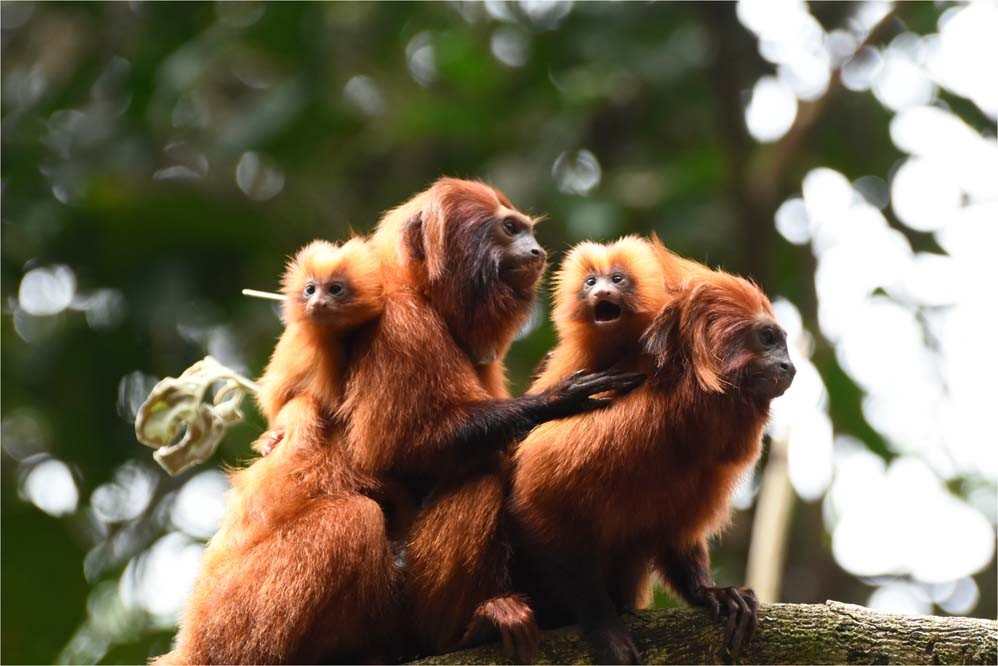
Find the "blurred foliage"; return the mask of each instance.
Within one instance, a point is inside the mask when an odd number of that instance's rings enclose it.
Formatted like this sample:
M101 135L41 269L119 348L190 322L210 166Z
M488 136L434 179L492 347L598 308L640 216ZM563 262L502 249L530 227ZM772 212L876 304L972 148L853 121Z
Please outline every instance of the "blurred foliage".
M585 3L566 5L489 3L434 3L3 3L2 8L2 379L4 435L2 466L2 662L54 661L131 558L164 532L158 503L178 487L161 475L141 517L120 522L96 520L86 500L128 460L149 464L149 450L136 442L131 422L136 397L155 377L174 376L207 353L253 377L258 374L281 327L271 304L239 296L241 287L273 289L286 256L313 237L335 239L370 230L380 214L443 174L481 178L502 187L522 209L548 216L537 232L555 262L576 241L656 231L678 252L756 277L768 292L791 298L814 328L813 257L777 236L771 218L781 200L799 190L803 172L821 163L851 173L887 173L900 157L883 128L890 117L869 94L841 94L775 180L748 167L764 156L741 125L741 106L754 81L769 69L730 5ZM864 601L871 588L836 567L816 506L800 507L791 540L785 599ZM23 499L23 480L33 455L65 460L79 489L80 509L55 519ZM819 340L815 360L829 387L835 430L857 435L883 455L888 450L861 416L858 391ZM58 265L70 267L73 300L55 314L35 316L16 309L22 279L30 270ZM168 646L169 626L137 623L102 655L107 662L139 662ZM715 551L718 578L729 585L742 579L750 522L743 515ZM514 347L508 363L517 390L555 338L547 322ZM245 460L263 420L255 415L228 434L211 466ZM929 2L905 9L905 21L931 26L940 10ZM977 614L995 614L994 574L987 573ZM836 24L848 8L833 2L815 7L818 19ZM118 535L114 546L85 567L87 553ZM750 209L741 204L759 182L766 186Z

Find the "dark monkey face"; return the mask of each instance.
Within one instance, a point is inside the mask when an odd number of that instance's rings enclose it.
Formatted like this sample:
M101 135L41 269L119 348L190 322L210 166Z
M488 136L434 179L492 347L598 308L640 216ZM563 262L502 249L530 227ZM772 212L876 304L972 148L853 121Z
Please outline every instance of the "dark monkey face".
M786 342L786 333L771 317L762 316L745 332L746 339L744 343L752 352L752 358L744 368L745 389L761 399L771 399L782 395L790 386L797 371L790 359Z
M714 393L735 393L751 397L760 404L782 395L792 383L796 370L789 357L785 332L774 319L771 305L757 286L741 278L721 272L702 273L673 301L663 308L644 336L644 345L666 377L674 378L691 371L702 390Z
M546 260L546 253L537 242L533 233L533 223L519 212L501 207L499 216L491 224L491 235L498 252L499 278L516 290L527 290L533 287L543 273Z

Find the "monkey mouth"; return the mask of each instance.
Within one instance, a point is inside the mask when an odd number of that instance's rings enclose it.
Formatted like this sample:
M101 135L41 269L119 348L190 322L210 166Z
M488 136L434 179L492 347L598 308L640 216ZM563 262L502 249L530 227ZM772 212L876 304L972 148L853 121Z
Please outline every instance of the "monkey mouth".
M622 310L620 306L607 300L600 300L595 306L593 311L594 317L594 321L598 324L612 323L620 319L622 314Z
M543 263L528 263L500 268L500 276L502 280L511 286L517 289L528 289L534 285L540 277L543 267Z

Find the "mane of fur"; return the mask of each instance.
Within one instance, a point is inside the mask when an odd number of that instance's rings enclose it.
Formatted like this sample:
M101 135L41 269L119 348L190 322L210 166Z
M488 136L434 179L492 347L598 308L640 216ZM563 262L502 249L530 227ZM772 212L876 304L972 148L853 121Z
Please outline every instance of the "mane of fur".
M741 475L759 456L763 428L768 416L768 404L755 403L740 390L741 366L746 361L738 334L761 314L772 314L769 302L759 289L746 280L690 262L692 270L681 276L670 302L661 309L641 340L644 347L642 365L649 378L645 384L604 410L544 424L534 429L518 449L511 505L515 519L529 536L554 548L581 547L589 541L608 551L644 539L650 556L655 546L647 539L691 543L717 533L728 523L730 494Z
M389 272L397 276L387 281L399 288L413 289L435 309L443 318L455 340L475 360L503 356L520 328L529 316L536 289L515 290L499 278L499 257L492 242L491 226L501 208L513 210L513 206L502 191L480 182L441 177L429 189L385 214L372 239L384 258Z

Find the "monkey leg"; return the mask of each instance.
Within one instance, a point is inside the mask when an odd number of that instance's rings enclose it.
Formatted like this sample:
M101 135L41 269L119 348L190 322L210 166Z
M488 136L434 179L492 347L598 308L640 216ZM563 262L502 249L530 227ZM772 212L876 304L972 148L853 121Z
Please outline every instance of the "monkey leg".
M646 551L633 547L628 549L617 551L611 560L607 577L610 596L619 613L629 613L639 609L649 608L653 593L653 571L651 565L652 558Z
M398 574L386 535L383 514L375 502L358 494L310 499L299 514L248 549L226 549L223 544L212 544L188 607L178 641L178 652L186 663L303 663L364 659L383 656L384 642L396 627Z
M737 659L740 655L742 647L752 639L756 629L759 603L754 592L750 588L716 587L709 570L709 557L705 541L700 541L689 547L667 546L656 561L660 572L676 593L689 604L708 609L717 619L725 622L725 646L733 658Z
M501 521L506 488L502 472L496 470L480 474L442 492L421 511L411 532L406 558L405 598L414 626L417 645L422 653L435 654L474 642L501 638L512 656L522 661L531 661L536 651L539 635L532 612L522 597L509 594L509 547Z
M567 611L573 621L578 623L593 653L595 663L618 664L635 664L641 662L641 655L629 633L622 623L614 596L634 600L641 580L636 562L628 561L627 576L607 568L596 553L580 548L562 550L548 543L536 542L519 532L516 540L518 564L518 572L540 606L544 607L545 627L549 618L555 618L558 625Z

